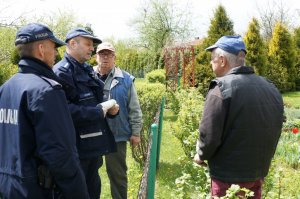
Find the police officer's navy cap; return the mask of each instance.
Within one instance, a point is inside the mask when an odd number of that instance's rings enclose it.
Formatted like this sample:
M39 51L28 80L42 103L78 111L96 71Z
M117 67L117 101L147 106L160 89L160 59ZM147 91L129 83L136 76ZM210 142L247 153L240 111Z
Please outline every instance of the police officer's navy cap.
M59 47L65 45L65 43L57 38L55 36L51 30L46 26L42 24L36 23L31 23L19 29L16 35L15 44L16 46L20 44L24 44L36 41L49 39L53 41L56 45L56 47Z
M214 49L219 48L225 51L235 55L239 55L237 54L241 51L245 51L243 52L247 53L245 45L241 37L242 36L223 36L213 45L205 49L205 50L209 51L213 51Z
M77 28L70 30L67 34L65 42L67 42L71 39L78 36L84 37L92 39L94 43L102 43L102 41L98 38L93 35L88 31L82 28Z

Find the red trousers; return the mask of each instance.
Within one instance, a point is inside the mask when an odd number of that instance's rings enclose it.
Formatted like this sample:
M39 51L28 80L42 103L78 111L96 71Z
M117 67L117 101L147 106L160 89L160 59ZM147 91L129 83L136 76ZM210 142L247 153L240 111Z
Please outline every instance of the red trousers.
M241 188L245 188L254 192L254 197L250 197L253 199L261 199L261 195L262 189L263 179L260 179L253 182L245 182L229 183L223 182L213 178L211 180L211 194L212 198L216 196L219 197L225 196L226 195L226 191L232 184L236 184L240 186ZM244 192L240 191L242 192L238 192L237 195L242 196L244 196Z

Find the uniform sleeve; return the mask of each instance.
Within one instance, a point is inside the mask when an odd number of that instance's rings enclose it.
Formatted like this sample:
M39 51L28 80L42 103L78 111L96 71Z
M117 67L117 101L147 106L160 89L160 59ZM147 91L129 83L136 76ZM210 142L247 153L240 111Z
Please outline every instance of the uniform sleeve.
M57 185L60 189L65 197L69 199L74 198L86 199L88 196L87 187L85 182L85 178L81 169L77 152L76 145L75 131L74 129L72 120L69 112L65 95L61 89L55 89L43 93L32 105L30 109L33 116L33 124L35 129L36 143L37 147L36 151L38 156L49 169L54 178Z
M197 142L197 152L201 160L207 160L214 155L215 152L221 143L221 141L227 108L226 109L226 104L222 98L220 90L218 86L216 86L211 90L210 90L208 94L205 102L204 109L201 122L200 121L199 134L199 138Z
M66 84L68 84L69 89L65 90L67 99L68 100L69 108L70 111L74 122L75 123L86 121L86 122L93 121L103 120L104 118L104 114L102 109L98 107L86 106L79 105L74 103L74 99L77 97L76 88L72 74L71 70L67 71L61 71L60 69L56 69L58 70L55 70L56 75Z
M139 102L137 92L135 88L134 84L133 82L129 92L129 100L128 107L129 117L129 121L133 135L140 135L140 132L142 128L142 113Z

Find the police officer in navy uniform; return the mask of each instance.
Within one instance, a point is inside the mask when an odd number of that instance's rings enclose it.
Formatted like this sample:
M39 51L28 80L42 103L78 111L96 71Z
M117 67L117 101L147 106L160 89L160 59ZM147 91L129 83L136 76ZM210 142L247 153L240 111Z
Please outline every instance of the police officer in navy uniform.
M2 199L40 199L47 198L46 195L51 192L54 187L62 193L63 198L74 199L85 199L89 198L84 175L81 168L76 147L76 142L75 131L70 113L68 107L66 97L61 85L52 70L57 53L57 48L65 44L54 36L53 32L48 27L41 24L33 23L21 28L17 33L15 43L21 59L19 63L19 72L0 87L0 195ZM48 174L40 172L40 168L46 168Z
M69 109L71 113L75 127L77 136L77 144L81 166L85 174L89 194L91 199L99 199L101 191L101 181L98 172L103 163L102 156L103 155L116 151L116 144L113 135L110 130L106 121L106 117L114 117L118 112L117 106L113 107L106 112L100 104L105 98L103 90L104 84L95 73L90 65L85 62L90 59L94 50L93 43L101 43L101 40L96 37L89 32L81 28L75 28L67 33L66 40L67 45L66 52L63 59L55 65L53 69L56 74L64 81L67 88L66 95L69 102Z

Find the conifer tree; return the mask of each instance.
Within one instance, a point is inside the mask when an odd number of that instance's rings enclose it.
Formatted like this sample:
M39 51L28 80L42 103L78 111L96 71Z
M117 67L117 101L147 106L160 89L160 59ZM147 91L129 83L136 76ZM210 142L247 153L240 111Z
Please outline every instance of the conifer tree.
M213 44L221 37L225 35L234 35L233 24L233 23L229 18L227 15L225 8L221 5L219 5L214 12L214 16L211 20L211 24L208 31L208 37L206 37L203 41L203 43L198 46L196 52L198 52L198 55L196 57L196 67L195 75L196 83L202 94L204 95L207 93L210 81L214 78L214 75L211 68L210 59L210 53L206 52L205 49L206 48Z
M295 68L295 45L292 39L291 35L287 29L282 23L278 22L275 26L273 34L269 44L269 50L268 54L270 66L268 68L268 73L267 71L268 76L276 85L281 91L287 91L294 90L295 88L296 71Z
M248 65L254 67L256 73L263 76L266 74L266 70L267 52L267 48L266 48L260 33L260 27L257 19L253 18L249 25L248 30L246 34L244 39L247 51L246 61L246 65Z
M294 41L294 42L296 45L296 62L295 66L296 74L296 90L300 90L300 27L296 28L295 28L293 37Z

